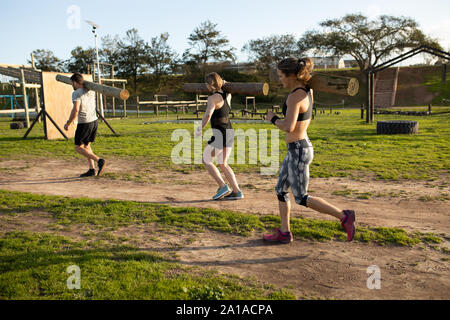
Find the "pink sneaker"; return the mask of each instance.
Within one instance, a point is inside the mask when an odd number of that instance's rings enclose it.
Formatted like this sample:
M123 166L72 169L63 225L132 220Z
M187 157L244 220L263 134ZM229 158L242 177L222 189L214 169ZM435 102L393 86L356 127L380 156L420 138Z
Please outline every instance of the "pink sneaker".
M345 216L341 222L341 224L344 229L347 233L347 241L352 241L354 237L356 231L355 224L355 212L352 210L344 210L343 212Z
M264 235L263 240L269 242L279 242L285 244L287 244L293 242L293 236L291 232L290 232L287 234L282 234L281 229L280 231L277 227L274 234Z

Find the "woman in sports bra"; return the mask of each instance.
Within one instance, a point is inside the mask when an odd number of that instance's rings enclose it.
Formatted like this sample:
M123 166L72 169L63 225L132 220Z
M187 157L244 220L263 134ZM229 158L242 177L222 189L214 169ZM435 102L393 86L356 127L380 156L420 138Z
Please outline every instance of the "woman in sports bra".
M289 243L293 241L293 237L290 231L290 212L291 206L289 198L289 188L291 188L296 203L322 213L334 216L340 220L342 226L347 233L347 240L352 242L355 232L355 212L351 210L342 210L332 205L321 198L309 196L307 192L309 183L309 168L314 156L314 150L307 134L307 130L311 122L313 103L313 90L307 86L313 67L312 59L307 58L301 59L289 58L281 61L278 65L277 70L279 78L284 87L291 90L283 106L284 119L280 119L275 113L268 112L266 119L282 130L286 132L286 141L288 149L288 153L281 166L277 185L275 189L278 198L281 221L281 228L275 230L274 234L264 236L264 240L274 242Z
M202 127L198 128L196 135L200 136L203 128L210 122L213 130L213 135L205 148L203 158L203 163L206 167L209 173L220 187L213 199L218 200L222 198L226 200L238 200L244 198L242 191L240 189L234 173L232 169L227 162L232 150L234 143L234 131L230 122L229 116L231 108L231 95L223 91L222 87L225 82L217 73L211 73L205 77L205 82L209 89L214 92L208 99L207 107L202 122ZM223 172L227 180L231 184L231 189L224 181L218 169L213 162L214 156L217 156L218 165Z

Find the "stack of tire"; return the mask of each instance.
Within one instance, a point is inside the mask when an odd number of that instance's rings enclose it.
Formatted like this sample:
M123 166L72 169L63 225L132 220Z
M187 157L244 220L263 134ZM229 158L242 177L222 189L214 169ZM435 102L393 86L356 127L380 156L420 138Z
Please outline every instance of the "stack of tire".
M397 120L399 121L378 121L377 124L377 133L380 134L418 134L419 130L419 126L417 121L416 121Z
M26 124L22 122L14 122L10 124L10 129L14 130L18 130L23 129L26 127Z

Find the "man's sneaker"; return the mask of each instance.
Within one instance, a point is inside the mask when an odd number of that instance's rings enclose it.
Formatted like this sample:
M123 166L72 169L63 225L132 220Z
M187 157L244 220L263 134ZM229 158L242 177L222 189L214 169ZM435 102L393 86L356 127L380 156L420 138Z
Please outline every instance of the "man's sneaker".
M99 159L98 164L98 171L97 176L101 176L99 175L101 174L106 162L104 159Z
M242 191L236 193L234 192L233 192L223 198L223 200L237 200L244 199L244 195L243 195Z
M341 222L341 224L344 229L347 233L347 241L352 241L354 237L356 231L355 224L355 212L352 210L344 210L343 212L345 216Z
M293 242L293 236L291 232L287 233L286 234L281 232L281 230L277 229L275 229L275 233L273 234L268 235L264 235L263 240L269 242L279 242L285 244L287 244Z
M227 186L229 185L225 185L224 187L219 188L215 196L213 196L213 200L217 200L223 197L231 192L231 189Z
M96 169L91 169L85 173L80 175L81 178L90 177L95 176L96 175L95 170Z

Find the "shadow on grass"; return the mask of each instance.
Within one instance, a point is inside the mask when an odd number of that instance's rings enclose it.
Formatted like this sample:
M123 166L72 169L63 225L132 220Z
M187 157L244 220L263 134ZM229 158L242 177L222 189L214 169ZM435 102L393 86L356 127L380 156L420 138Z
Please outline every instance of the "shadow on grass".
M57 184L68 183L78 181L84 181L84 179L79 177L72 177L68 178L64 178L50 179L28 180L22 180L6 181L0 182L0 185L5 185L14 184L23 185L44 184Z
M0 137L0 142L10 142L27 141L40 140L44 140L45 138L44 136L38 137L28 137L25 139L23 139L23 136L19 136L21 137ZM27 131L22 132L25 134L26 132ZM60 141L64 141L66 140L62 140Z
M109 260L117 262L137 261L158 262L177 262L149 253L145 253L134 248L122 247L113 247L109 248L85 249L72 249L57 251L51 249L47 250L30 250L25 253L6 255L1 255L0 269L0 273L32 269L30 268L48 267L52 265L63 264L71 265L72 264L81 264L84 262L89 262L95 260Z

